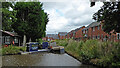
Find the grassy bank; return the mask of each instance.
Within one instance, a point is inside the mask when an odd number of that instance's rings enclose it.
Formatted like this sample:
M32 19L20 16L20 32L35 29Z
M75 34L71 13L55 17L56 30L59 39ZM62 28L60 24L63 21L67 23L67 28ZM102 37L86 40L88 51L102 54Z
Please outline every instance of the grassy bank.
M2 49L2 55L8 55L17 54L21 52L22 51L26 51L26 48L25 47L21 47L10 45L8 46L3 46Z
M64 46L66 51L70 54L71 54L81 61L82 63L91 64L99 66L105 66L103 67L109 66L107 67L116 66L120 66L120 43L116 42L104 42L96 40L79 41L71 40L73 39L67 40L67 39L65 40L56 40L57 45Z

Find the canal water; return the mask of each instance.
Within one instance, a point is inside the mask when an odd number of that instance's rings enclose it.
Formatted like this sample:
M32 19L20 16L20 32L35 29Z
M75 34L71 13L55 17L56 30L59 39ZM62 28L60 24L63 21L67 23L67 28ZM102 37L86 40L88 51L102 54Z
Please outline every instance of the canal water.
M84 67L88 67L88 65L84 65L82 64L77 60L65 53L66 54L59 54L49 53L43 52L41 53L28 54L22 55L8 55L10 56L6 55L8 56L3 56L2 59L2 66L75 66ZM97 67L89 66L89 68L95 68Z

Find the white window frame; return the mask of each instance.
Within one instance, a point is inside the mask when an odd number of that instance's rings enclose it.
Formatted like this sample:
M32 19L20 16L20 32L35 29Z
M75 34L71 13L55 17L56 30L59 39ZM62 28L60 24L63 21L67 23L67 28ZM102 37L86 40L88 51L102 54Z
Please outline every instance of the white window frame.
M93 27L93 31L95 31L95 27Z
M18 43L18 38L16 36L14 39L15 44L16 43Z
M120 39L120 33L117 33L117 39Z
M5 36L5 42L6 44L10 44L10 36Z
M83 30L83 33L85 33L85 30Z

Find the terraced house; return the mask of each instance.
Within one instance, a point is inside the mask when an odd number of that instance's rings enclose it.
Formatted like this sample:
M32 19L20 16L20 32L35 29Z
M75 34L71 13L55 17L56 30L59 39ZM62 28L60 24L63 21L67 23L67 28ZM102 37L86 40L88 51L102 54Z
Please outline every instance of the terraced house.
M96 39L104 41L110 40L108 41L120 41L120 33L112 33L115 31L111 31L109 34L103 31L102 27L102 23L104 22L94 22L92 23L86 27L84 26L81 27L76 29L69 32L66 37L69 38L73 38L77 40L90 39Z
M78 40L82 39L83 36L82 31L85 27L86 26L82 26L82 27L76 29L75 35L75 39Z
M119 39L120 33L113 33L112 30L109 34L103 31L102 27L102 23L104 22L94 22L92 23L82 30L83 38L92 39L98 39L104 41L108 41L106 40L113 41L120 41L120 37Z
M42 38L44 40L49 41L59 39L58 34L47 34L46 37Z
M59 39L65 39L67 34L67 32L59 32L58 35Z

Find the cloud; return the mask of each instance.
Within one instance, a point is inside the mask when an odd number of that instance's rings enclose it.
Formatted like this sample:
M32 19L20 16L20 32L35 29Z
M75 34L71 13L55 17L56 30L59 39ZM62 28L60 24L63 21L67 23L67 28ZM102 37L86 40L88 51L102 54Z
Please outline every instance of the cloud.
M47 31L45 32L49 33L53 33L64 32L68 32L72 30L73 29L75 29L82 26L85 26L93 22L92 16L96 11L97 13L98 8L99 10L100 8L103 4L102 2L97 2L95 6L91 7L90 6L90 2L82 2L79 0L78 0L71 2L67 1L63 2L43 2L43 7L46 13L47 12L49 15L49 20L50 20L47 25L47 29L46 27Z

